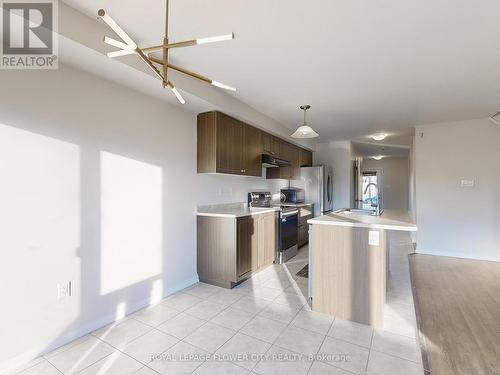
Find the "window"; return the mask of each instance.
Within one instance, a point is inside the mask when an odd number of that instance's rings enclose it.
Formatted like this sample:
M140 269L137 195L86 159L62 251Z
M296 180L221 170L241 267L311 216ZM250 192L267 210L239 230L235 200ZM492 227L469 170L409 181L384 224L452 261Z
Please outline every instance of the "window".
M377 186L380 186L379 182L378 173L375 171L364 171L362 177L362 189L363 193L362 200L362 209L372 209L378 205L379 198L378 197L379 194Z

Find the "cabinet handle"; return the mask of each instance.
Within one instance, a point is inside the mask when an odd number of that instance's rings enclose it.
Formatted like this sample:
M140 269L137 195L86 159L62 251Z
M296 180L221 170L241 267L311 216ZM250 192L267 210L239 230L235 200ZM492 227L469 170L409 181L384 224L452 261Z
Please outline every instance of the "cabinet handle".
M244 169L239 170L243 173L247 170Z

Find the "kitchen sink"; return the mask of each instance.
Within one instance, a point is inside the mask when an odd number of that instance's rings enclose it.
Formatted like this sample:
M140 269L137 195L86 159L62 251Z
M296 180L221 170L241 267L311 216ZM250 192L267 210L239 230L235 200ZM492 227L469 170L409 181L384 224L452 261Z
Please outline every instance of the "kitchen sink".
M375 210L362 209L354 208L347 208L343 209L340 209L333 212L333 213L340 214L348 214L346 215L353 214L361 215L380 216L383 212L383 210L381 210L379 215L377 215Z

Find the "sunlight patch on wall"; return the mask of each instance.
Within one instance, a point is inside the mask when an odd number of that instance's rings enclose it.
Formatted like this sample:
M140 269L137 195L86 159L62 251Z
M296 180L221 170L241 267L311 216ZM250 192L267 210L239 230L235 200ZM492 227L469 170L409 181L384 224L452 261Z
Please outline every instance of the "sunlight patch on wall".
M156 304L156 303L160 302L163 298L163 280L161 279L156 279L158 280L153 281L151 289L150 298L150 305Z
M101 171L101 294L106 294L161 274L162 268L162 169L156 166L106 152L101 151L100 155Z
M15 127L0 124L0 258L0 296L11 308L0 309L0 321L11 323L0 326L0 337L11 338L0 341L0 362L19 353L14 351L18 342L28 337L33 337L32 345L46 346L58 336L54 332L62 332L80 313L80 260L77 256L80 244L80 149L78 145ZM58 300L58 284L70 281L74 282L73 296Z

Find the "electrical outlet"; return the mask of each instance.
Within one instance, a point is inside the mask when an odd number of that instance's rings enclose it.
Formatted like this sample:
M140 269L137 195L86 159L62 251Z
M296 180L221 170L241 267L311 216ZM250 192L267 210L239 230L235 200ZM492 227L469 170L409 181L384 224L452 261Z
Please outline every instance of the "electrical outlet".
M58 300L61 300L72 296L72 284L71 279L70 281L60 284L57 285L57 292Z
M475 185L475 180L473 179L462 179L460 182L460 186L463 188L473 188Z
M369 234L369 236L368 241L370 246L379 246L380 244L380 235L379 231L371 231L370 229Z

